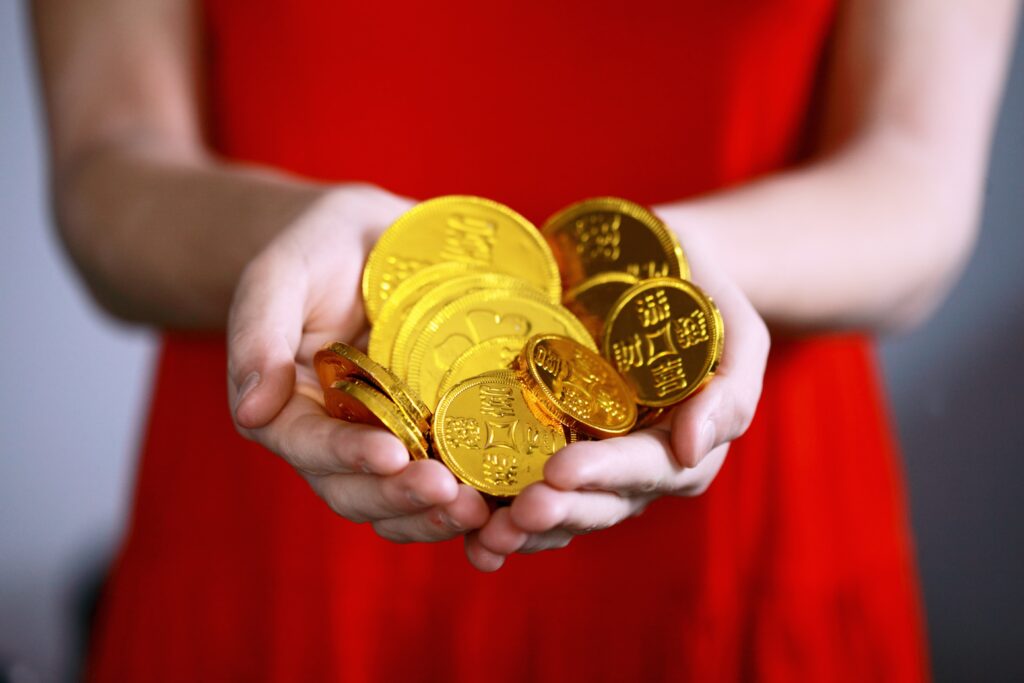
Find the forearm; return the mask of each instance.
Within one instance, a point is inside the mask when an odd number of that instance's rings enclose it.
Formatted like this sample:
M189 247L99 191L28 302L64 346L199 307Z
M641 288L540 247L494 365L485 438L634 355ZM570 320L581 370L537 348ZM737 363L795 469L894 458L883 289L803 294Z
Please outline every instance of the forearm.
M194 155L171 154L148 146L114 146L72 163L55 176L55 205L60 229L67 248L100 304L121 318L165 326L196 328L223 328L234 287L243 268L266 243L326 195L327 188L262 169L241 167Z
M682 241L700 240L739 283L760 313L773 326L801 330L860 328L879 330L904 327L923 318L944 293L966 259L975 236L983 175L980 171L969 178L950 179L926 159L891 142L875 141L850 147L815 164L770 176L746 186L659 208L659 212L680 231Z

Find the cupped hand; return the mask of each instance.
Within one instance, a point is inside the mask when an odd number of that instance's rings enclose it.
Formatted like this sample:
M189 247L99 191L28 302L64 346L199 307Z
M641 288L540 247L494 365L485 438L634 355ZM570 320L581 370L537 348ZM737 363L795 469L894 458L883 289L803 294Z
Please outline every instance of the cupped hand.
M722 360L715 375L702 391L675 407L657 425L626 436L599 441L574 443L552 456L545 465L544 480L527 488L507 507L496 510L482 528L466 536L466 552L470 562L481 571L494 571L501 567L508 555L563 548L576 536L612 526L643 511L654 500L662 496L696 496L706 491L724 462L730 442L742 435L750 424L758 402L770 343L767 327L740 289L716 264L712 252L695 234L684 240L694 282L714 298L724 320L725 340Z
M330 417L324 409L321 390L311 362L314 354L326 341L365 339L367 327L360 291L360 278L366 255L384 229L412 205L410 201L370 186L348 186L330 191L312 205L262 251L245 269L235 293L228 324L228 385L233 417L240 433L270 449L293 466L336 513L354 522L370 522L380 536L396 542L442 541L483 525L489 515L487 506L477 491L460 484L440 462L411 460L401 441L383 429L347 423Z

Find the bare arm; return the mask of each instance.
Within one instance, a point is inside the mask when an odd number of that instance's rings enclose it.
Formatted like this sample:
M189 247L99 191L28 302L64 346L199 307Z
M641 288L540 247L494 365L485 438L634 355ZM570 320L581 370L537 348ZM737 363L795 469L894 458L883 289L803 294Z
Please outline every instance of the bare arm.
M871 329L902 328L923 318L944 294L969 254L978 226L989 147L1013 37L1018 3L1014 0L857 0L841 8L827 95L820 156L808 165L730 190L659 209L687 240L704 240L769 322L800 329L864 327Z
M200 114L197 11L190 0L35 0L33 4L38 53L50 128L55 207L58 225L68 250L99 301L113 313L132 320L183 327L223 327L234 288L245 265L274 236L305 213L332 201L330 189L267 170L228 164L212 158L204 148Z

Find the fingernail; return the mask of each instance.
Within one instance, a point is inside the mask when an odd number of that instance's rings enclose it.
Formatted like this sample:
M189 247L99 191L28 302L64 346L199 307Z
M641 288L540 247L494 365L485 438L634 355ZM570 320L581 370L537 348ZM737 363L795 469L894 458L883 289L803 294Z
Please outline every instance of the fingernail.
M407 493L408 499L416 506L421 507L425 507L427 504L418 493L413 490L409 490Z
M257 371L253 371L248 375L240 386L236 398L234 407L235 412L248 394L259 384L260 378L260 373Z
M699 440L701 450L699 455L702 457L711 451L714 445L715 433L714 425L710 419L704 423L701 429Z
M440 511L439 516L443 524L451 529L455 531L463 531L464 527L453 518L444 511Z

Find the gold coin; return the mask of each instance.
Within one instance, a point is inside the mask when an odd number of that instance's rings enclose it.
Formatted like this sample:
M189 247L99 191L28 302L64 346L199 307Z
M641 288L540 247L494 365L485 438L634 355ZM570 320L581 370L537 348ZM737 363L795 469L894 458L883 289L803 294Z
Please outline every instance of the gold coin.
M479 291L517 291L533 298L549 301L547 294L539 291L515 277L496 273L473 273L458 277L438 285L410 308L400 326L393 345L390 366L399 377L407 377L409 356L421 330L445 306L471 293Z
M515 496L527 486L543 478L543 467L548 458L567 444L567 436L562 425L538 416L531 410L524 397L523 388L514 374L508 371L487 374L461 382L442 397L436 414L433 435L434 451L461 481L489 495L500 497Z
M370 385L396 404L412 421L423 434L428 434L432 414L428 407L418 398L406 384L386 368L377 363L359 350L342 342L335 342L327 345L314 355L314 365L322 388L326 389L341 380L358 379Z
M441 379L454 362L472 347L486 340L501 336L515 336L526 337L541 333L553 333L567 336L595 350L594 344L584 326L565 308L524 291L495 290L474 292L443 307L420 331L409 354L407 375L409 386L421 396L426 396L439 387Z
M603 346L604 355L609 359L633 390L640 404L657 407L669 406L682 400L700 388L716 370L722 354L724 334L722 319L712 300L691 282L669 279L654 279L641 282L623 294L613 308L606 325Z
M368 350L369 356L383 364L389 365L394 344L401 326L411 309L424 293L432 291L436 284L472 272L472 268L466 264L454 262L433 264L414 273L404 280L384 303L370 331Z
M571 429L597 437L612 437L628 433L637 420L636 403L631 391L612 366L599 355L571 339L557 335L537 335L530 338L516 361L516 367L527 389L549 413Z
M502 336L484 341L472 347L458 358L441 378L437 393L441 396L457 384L461 382L488 372L508 370L526 343L527 338L518 336Z
M608 272L599 274L586 280L566 293L563 299L563 305L576 315L587 328L596 341L600 342L603 336L603 329L609 313L615 303L623 293L638 282L637 278L626 273Z
M368 319L374 322L384 303L404 279L424 267L441 262L459 262L484 271L506 273L523 279L549 295L553 302L561 299L561 289L558 267L548 245L533 225L518 213L499 203L478 197L453 195L440 197L422 202L401 216L382 236L370 253L363 273L362 290Z
M679 243L661 220L645 208L627 200L610 197L586 199L570 206L549 218L541 230L552 248L560 267L564 287L569 290L597 274L613 271L626 273L640 279L663 277L689 278L689 270Z
M425 436L417 428L409 417L383 394L367 383L354 377L347 380L337 381L324 390L324 398L328 413L333 417L347 421L386 428L400 440L410 453L413 459L429 459L429 448Z

